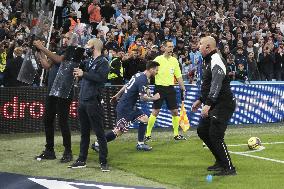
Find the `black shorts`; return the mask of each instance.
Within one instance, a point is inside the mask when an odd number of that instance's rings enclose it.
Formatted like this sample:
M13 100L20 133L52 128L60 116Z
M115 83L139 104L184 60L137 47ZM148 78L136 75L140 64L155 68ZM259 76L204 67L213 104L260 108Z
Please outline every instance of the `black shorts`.
M174 87L175 86L162 86L156 85L154 90L154 94L159 93L160 95L160 99L153 102L153 104L152 108L155 109L161 109L162 106L164 101L166 101L167 108L170 110L178 109L176 95L176 91Z

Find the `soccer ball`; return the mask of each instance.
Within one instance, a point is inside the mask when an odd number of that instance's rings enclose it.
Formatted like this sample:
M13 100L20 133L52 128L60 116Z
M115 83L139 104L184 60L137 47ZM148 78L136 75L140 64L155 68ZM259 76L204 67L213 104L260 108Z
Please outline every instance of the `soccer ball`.
M248 141L248 145L249 149L254 150L256 150L260 148L261 144L261 140L257 137L251 137Z

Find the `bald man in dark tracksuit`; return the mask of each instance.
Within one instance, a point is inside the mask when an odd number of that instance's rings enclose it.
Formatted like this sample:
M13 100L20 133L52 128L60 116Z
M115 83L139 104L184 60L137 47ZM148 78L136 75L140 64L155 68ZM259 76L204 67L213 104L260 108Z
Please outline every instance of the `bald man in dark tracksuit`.
M228 75L228 71L226 68L226 63L222 57L217 52L215 39L211 37L203 37L200 42L200 50L204 58L203 69L203 74L200 98L192 105L192 110L195 111L203 104L204 105L201 112L201 118L197 132L199 137L203 140L214 156L216 160L215 164L207 168L208 171L216 171L213 175L217 176L236 175L236 171L233 165L226 145L224 139L225 132L227 128L227 124L231 117L235 109L236 103L230 88L230 79Z

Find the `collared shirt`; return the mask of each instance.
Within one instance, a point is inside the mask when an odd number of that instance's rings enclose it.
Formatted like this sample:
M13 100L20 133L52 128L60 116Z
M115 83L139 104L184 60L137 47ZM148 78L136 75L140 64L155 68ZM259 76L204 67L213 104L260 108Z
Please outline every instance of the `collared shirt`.
M155 77L155 84L158 85L165 86L169 86L174 85L174 81L175 81L174 77L178 78L182 77L181 71L180 69L178 60L174 57L170 56L171 57L167 58L163 55L160 55L153 60L157 62L160 64L158 73Z

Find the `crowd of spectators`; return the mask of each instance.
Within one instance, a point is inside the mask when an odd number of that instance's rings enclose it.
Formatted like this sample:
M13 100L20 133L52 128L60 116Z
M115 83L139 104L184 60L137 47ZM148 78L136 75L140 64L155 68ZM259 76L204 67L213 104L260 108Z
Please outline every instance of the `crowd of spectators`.
M284 80L284 1L280 0L80 0L57 0L54 23L54 27L51 39L50 48L56 51L60 46L63 34L72 30L78 22L91 25L93 37L101 38L105 47L104 54L112 66L112 72L119 77L113 84L121 84L135 73L145 68L145 61L153 59L163 51L162 44L165 40L172 40L175 46L174 55L179 61L184 79L190 83L197 82L201 78L202 57L198 49L198 42L201 37L210 35L215 38L223 58L227 61L231 79L240 81L253 80ZM32 27L35 23L39 10L44 9L51 17L54 5L54 0L0 0L0 85L9 86L21 85L9 77L14 77L19 70L29 46L29 36ZM48 34L48 28L44 35L47 40ZM39 78L42 69L38 66ZM39 85L37 78L34 85Z

